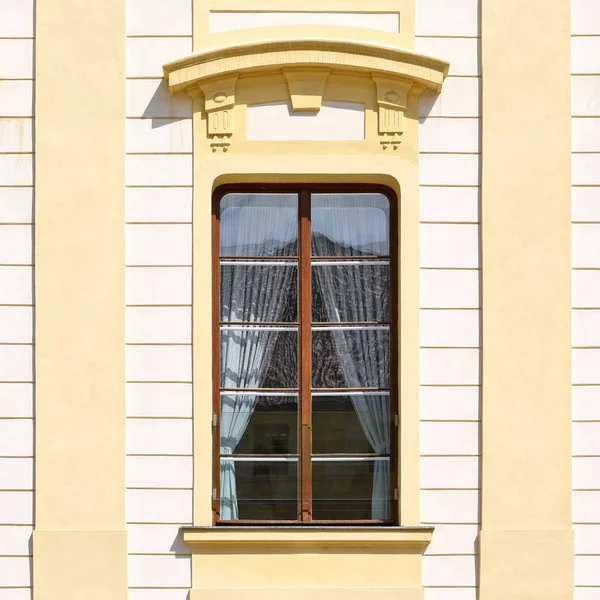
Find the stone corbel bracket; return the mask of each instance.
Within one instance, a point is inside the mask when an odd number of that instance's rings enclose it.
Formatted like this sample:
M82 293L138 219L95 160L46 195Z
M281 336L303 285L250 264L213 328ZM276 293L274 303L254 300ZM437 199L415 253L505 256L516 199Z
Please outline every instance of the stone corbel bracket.
M220 149L226 152L229 148L234 131L235 85L239 75L235 75L206 82L199 81L197 86L188 88L188 92L193 99L199 99L202 91L204 98L204 109L207 116L207 131L213 153Z
M372 78L377 88L378 120L378 127L381 138L381 144L384 150L390 147L396 150L401 142L400 137L404 131L404 115L408 102L409 95L419 96L426 87L407 79L384 77L372 74Z
M234 134L235 85L238 77L247 74L283 73L287 83L293 109L299 111L319 111L327 78L331 71L371 76L377 88L377 99L379 110L379 131L382 147L396 149L404 130L403 119L409 95L418 95L427 88L439 92L450 67L448 62L399 48L372 43L330 39L294 39L260 41L202 51L164 65L163 69L172 95L187 90L193 98L199 98L203 93L207 119L208 135L214 153L219 149L227 152Z

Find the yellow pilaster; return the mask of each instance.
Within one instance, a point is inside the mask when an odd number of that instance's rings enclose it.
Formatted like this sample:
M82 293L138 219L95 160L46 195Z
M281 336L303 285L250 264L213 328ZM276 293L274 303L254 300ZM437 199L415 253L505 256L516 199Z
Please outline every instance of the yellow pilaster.
M570 0L481 0L482 87L482 329L483 353L482 380L482 527L480 549L480 600L513 599L566 600L573 597L573 538L571 520L571 433L570 286L571 248L570 227Z
M127 599L127 550L125 526L125 382L124 287L125 243L124 220L125 171L125 0L86 2L79 0L44 0L36 4L36 174L35 294L36 302L36 529L34 536L34 591L36 600Z

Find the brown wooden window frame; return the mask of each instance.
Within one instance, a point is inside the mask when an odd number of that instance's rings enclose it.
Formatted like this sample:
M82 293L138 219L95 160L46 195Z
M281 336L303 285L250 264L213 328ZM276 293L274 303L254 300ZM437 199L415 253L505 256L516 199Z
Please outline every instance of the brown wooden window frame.
M398 397L399 299L398 200L394 191L386 186L374 184L229 184L220 186L214 190L212 201L212 322L213 436L213 495L212 502L213 524L221 526L259 525L397 525L399 520L398 468L399 460L399 402ZM311 516L312 486L311 468L312 402L311 396L312 356L311 314L312 310L311 281L311 226L310 219L311 197L315 193L380 193L389 199L390 252L388 257L360 257L365 258L387 258L390 262L389 297L390 323L390 516L390 520L313 520ZM298 323L285 323L298 326L299 366L298 400L299 404L299 497L298 502L299 512L297 520L220 520L220 412L221 406L220 367L220 328L221 324L220 279L220 241L220 204L223 197L231 193L296 193L298 197L298 263L299 267L298 290ZM327 388L327 391L351 391L350 388Z

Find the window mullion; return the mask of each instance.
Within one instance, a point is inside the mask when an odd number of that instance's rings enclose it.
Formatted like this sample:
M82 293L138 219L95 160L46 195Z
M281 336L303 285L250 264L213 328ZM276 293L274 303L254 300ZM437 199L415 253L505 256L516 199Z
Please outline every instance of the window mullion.
M311 284L311 249L310 194L309 190L303 189L299 193L300 243L299 261L300 265L300 349L301 354L300 361L300 429L300 454L301 458L300 473L300 487L301 503L300 518L303 522L312 520L312 487L311 464L312 423L311 404L311 374L312 370L311 349L312 335L311 331L312 309Z

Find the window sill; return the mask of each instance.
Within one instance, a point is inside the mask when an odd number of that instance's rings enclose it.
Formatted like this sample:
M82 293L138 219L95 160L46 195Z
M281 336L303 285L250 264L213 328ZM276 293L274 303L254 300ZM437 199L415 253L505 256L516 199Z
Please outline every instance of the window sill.
M287 547L343 547L347 548L370 547L425 548L431 540L434 528L429 526L401 527L397 526L367 527L355 526L273 526L181 527L183 540L190 548L225 547L260 547L264 548Z

